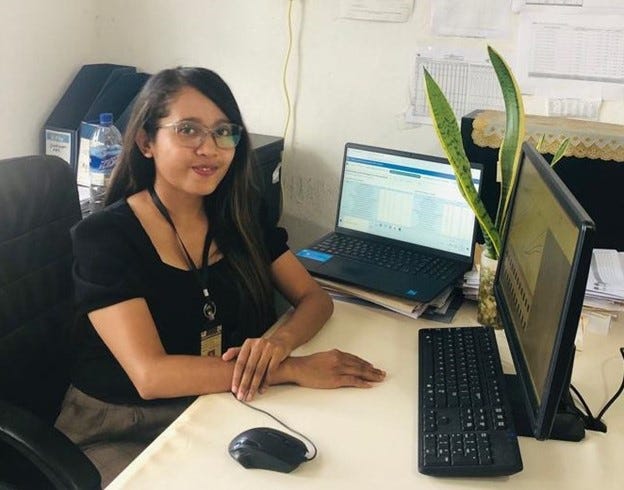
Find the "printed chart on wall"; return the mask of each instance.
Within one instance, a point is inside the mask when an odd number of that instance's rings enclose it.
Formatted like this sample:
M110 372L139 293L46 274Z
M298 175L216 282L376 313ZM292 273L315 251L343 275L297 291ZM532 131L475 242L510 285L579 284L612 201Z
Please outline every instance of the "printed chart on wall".
M523 89L535 95L548 98L547 112L548 116L572 117L589 120L599 120L602 101L621 100L624 96L624 2L620 0L513 0L512 10L519 14L519 26L516 44L527 48L518 51L517 66L517 76Z
M340 17L350 19L365 21L390 22L407 22L411 15L414 4L414 0L340 0L339 5Z
M475 38L497 38L506 37L510 30L511 13L510 8L510 0L498 0L494 2L486 0L435 0L431 5L431 27L433 34L441 36L457 36Z
M411 103L406 113L406 122L431 124L426 99L423 72L424 67L431 74L447 97L455 113L459 117L477 109L487 109L504 110L504 104L501 91L493 68L483 49L467 50L455 49L451 51L433 48L428 48L416 53L414 71L414 83L412 87Z
M580 9L607 10L613 10L620 9L624 10L624 3L620 0L512 0L512 9L516 12L524 10L538 9L541 7L560 7Z
M619 98L624 94L621 89L624 85L624 15L544 16L523 16L519 31L519 42L530 47L519 60L520 74L527 76L527 81L538 87L541 81L548 79L559 79L558 88L562 86L561 79L573 82L598 82L604 84L613 84L612 88L621 87L614 92L604 85L601 95L605 98Z

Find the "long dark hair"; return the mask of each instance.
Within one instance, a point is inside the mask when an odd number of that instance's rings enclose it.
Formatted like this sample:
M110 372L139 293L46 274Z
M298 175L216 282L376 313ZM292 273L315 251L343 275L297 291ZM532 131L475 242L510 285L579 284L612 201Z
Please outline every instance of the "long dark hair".
M255 314L245 315L245 321L255 321L252 331L260 334L274 319L273 290L270 278L269 260L262 233L259 194L254 184L251 143L237 103L230 89L220 76L207 68L179 67L164 70L150 77L134 102L133 110L124 134L123 147L119 162L115 167L105 202L109 204L153 186L155 178L155 167L153 159L145 157L136 144L135 139L140 130L144 130L150 140L154 139L161 119L168 115L171 101L183 87L191 87L199 91L217 105L230 121L243 126L242 138L236 148L233 160L226 175L214 192L204 198L206 212L218 246L235 273L235 279L241 294L241 302L246 297L250 298Z

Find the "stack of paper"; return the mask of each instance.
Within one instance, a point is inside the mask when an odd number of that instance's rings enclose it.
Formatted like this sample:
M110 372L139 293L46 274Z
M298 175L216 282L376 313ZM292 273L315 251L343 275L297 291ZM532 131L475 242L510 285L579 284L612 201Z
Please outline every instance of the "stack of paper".
M478 298L480 259L483 251L483 245L478 243L477 243L475 247L473 268L465 273L464 276L462 286L462 291L464 298L475 301L479 300Z
M450 287L429 303L423 303L400 298L337 282L318 277L316 277L317 282L333 296L337 298L354 302L367 302L402 314L413 318L417 318L427 311L435 314L444 315L446 314L454 298L453 292L454 288Z
M594 249L591 262L583 305L582 322L583 327L596 333L607 334L610 327L611 319L617 317L618 312L624 311L624 252L610 249Z
M610 249L594 249L584 299L580 325L582 330L588 330L596 333L607 334L609 330L611 321L620 312L624 311L624 252ZM479 273L479 264L475 264L475 268L465 273L462 288L464 297L476 301L478 297Z
M585 304L589 305L592 304L609 309L615 306L618 311L622 310L624 299L624 252L620 252L610 249L594 249L592 254L591 265L586 290L586 295Z
M475 268L465 273L462 286L462 291L465 298L476 301L478 298L479 278L479 274L478 265L476 265Z

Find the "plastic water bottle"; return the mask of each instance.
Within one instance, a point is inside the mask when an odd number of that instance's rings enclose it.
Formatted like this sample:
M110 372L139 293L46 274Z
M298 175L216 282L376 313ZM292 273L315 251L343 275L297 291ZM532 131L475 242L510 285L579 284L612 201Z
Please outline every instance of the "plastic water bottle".
M99 125L94 132L90 141L89 151L90 169L90 189L91 213L103 208L104 204L104 199L112 171L118 160L122 147L122 137L120 132L113 124L113 115L110 113L101 113L99 117Z

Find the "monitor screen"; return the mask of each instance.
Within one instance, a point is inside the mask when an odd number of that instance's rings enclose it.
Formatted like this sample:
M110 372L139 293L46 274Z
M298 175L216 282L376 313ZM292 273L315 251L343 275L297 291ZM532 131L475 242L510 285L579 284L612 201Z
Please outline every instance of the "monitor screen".
M574 344L592 252L591 241L594 223L546 161L533 147L525 143L513 194L495 281L495 293L501 317L517 374L516 379L520 395L526 406L526 425L529 433L539 439L551 438L574 439L576 435L554 434L550 432L555 427L561 400L567 393L575 348Z
M337 224L341 231L365 232L376 236L443 251L470 259L473 253L476 224L474 214L459 190L453 169L447 159L402 151L348 143L345 148L341 190L338 207ZM475 188L479 189L482 169L481 165L472 165L471 174Z

